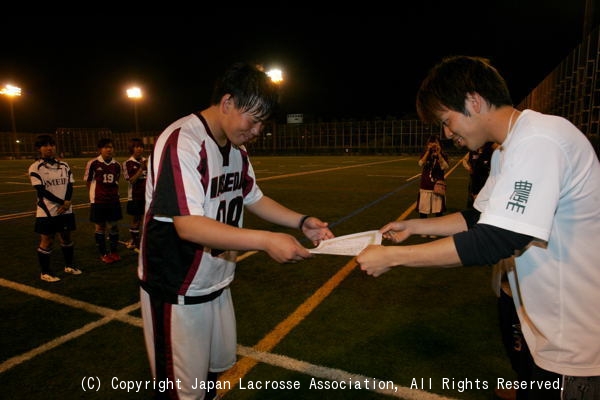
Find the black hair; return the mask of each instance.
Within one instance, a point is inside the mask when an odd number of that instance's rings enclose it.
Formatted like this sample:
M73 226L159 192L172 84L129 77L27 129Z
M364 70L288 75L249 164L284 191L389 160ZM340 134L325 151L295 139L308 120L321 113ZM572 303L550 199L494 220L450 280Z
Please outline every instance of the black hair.
M42 146L51 145L55 146L57 144L52 136L47 134L42 134L44 135L40 135L37 137L34 145L36 149L40 149Z
M256 118L260 120L266 119L274 113L278 105L279 90L277 86L263 70L254 64L239 62L229 67L225 72L215 83L211 99L211 105L218 105L224 95L230 94L236 107L244 112L248 112Z
M483 57L463 56L445 57L441 62L431 69L418 90L416 102L417 113L423 121L433 123L437 122L437 114L444 109L455 111L468 115L465 105L467 95L477 93L491 106L498 107L512 104L511 96L509 92L507 84L496 68L491 65L489 60Z
M143 141L139 138L133 138L129 140L128 149L130 154L133 155L135 147L144 147L144 145Z
M428 143L441 143L441 141L439 135L435 134L431 134L428 139L427 142Z
M98 141L97 148L100 149L101 149L105 147L109 144L111 144L113 143L112 139L108 138L102 138Z

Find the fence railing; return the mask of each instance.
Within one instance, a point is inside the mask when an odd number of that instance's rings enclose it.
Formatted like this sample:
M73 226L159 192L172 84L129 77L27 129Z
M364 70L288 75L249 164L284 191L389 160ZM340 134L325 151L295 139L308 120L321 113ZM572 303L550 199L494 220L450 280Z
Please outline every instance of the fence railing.
M523 99L518 106L519 109L530 108L544 113L562 116L568 119L587 135L598 155L600 152L600 27L596 27L548 76Z
M273 155L280 154L395 154L421 152L426 139L432 134L440 134L440 128L417 120L379 120L375 121L355 121L327 122L299 124L281 124L273 125L254 142L247 146L253 154Z
M430 134L440 134L440 128L417 120L378 120L376 121L352 121L300 124L269 124L258 138L247 146L251 154L262 155L327 154L396 154L420 152ZM131 132L113 132L108 129L74 129L62 128L50 133L56 138L58 154L64 157L93 157L97 152L97 143L100 138L109 137L113 140L116 154L120 156L127 155L128 140L137 135ZM18 152L10 139L10 133L0 133L0 158L33 158L37 156L34 145L38 133L19 133ZM139 135L150 150L153 146L155 138L161 132L145 132Z

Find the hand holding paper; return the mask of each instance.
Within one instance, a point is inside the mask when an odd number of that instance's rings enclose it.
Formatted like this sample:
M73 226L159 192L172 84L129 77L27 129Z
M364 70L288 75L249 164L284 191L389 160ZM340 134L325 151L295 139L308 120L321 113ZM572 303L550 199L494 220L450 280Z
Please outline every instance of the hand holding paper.
M321 243L317 247L309 250L312 254L322 254L339 255L356 256L366 247L371 244L381 244L382 236L378 230L373 230L337 237L319 242Z

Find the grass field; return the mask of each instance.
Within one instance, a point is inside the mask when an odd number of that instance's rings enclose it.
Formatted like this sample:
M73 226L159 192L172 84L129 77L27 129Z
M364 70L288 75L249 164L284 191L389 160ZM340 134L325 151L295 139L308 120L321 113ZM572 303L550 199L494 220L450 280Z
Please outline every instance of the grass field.
M223 377L222 399L491 399L498 379L515 379L501 345L489 266L451 269L419 269L397 268L378 278L369 277L356 268L352 257L321 255L297 264L278 264L261 252L241 256L232 288L238 326L238 364ZM78 228L74 233L76 265L84 271L79 277L62 274L62 255L56 242L52 258L53 266L63 280L54 284L40 281L36 252L39 237L33 232L35 195L26 172L31 160L0 161L0 205L2 266L0 270L0 384L3 399L150 399L152 382L143 342L136 275L137 252L121 247L122 261L108 266L101 263L93 240L93 225L88 221L89 201L82 177L86 159L68 159L76 178L74 202ZM404 216L413 217L420 169L414 156L340 156L336 157L254 157L253 162L259 184L265 193L293 209L327 220L337 236L378 228L390 221ZM460 210L466 204L467 176L457 156L451 159L452 170L448 178L448 211ZM246 227L282 230L246 213ZM121 240L128 240L128 216L120 223ZM287 387L297 381L298 388L273 388L272 380ZM121 192L124 199L127 185L121 180ZM409 244L433 239L411 238ZM142 388L126 388L127 384L142 384ZM299 231L282 229L298 237Z

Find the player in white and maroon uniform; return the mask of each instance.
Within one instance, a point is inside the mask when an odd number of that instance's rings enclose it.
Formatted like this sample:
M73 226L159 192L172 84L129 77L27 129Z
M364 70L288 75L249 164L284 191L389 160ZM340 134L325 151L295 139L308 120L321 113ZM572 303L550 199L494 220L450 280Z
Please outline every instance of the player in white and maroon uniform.
M190 399L212 398L216 392L204 390L206 386L215 383L218 373L230 368L236 361L236 325L229 286L234 277L237 250L263 250L278 262L295 262L313 256L292 235L243 228L244 207L265 220L287 227L298 227L314 242L333 237L325 222L291 210L264 195L257 185L253 169L243 144L257 137L276 103L277 89L264 72L249 64L236 64L229 69L215 87L210 106L202 111L179 119L165 129L156 142L149 164L146 192L146 212L140 252L138 273L141 284L141 299L145 338L153 375L159 381L180 381L180 385L171 390L156 393L157 398ZM203 383L193 388L196 378Z
M49 135L41 135L36 138L35 147L40 153L40 158L30 165L28 172L32 186L36 189L37 195L36 220L34 231L40 235L40 243L37 249L38 258L41 271L41 279L48 282L55 282L61 280L53 272L50 266L50 259L55 235L58 233L65 264L64 272L74 275L81 275L81 270L73 266L74 250L74 245L71 239L71 232L76 229L76 225L71 202L73 191L74 178L68 163L55 159L56 144L54 139Z
M123 164L123 172L125 180L128 182L128 201L126 207L127 214L131 215L131 222L129 228L131 238L127 245L128 248L136 249L139 247L140 229L145 206L145 193L147 164L147 160L143 155L144 149L144 145L142 140L138 138L132 138L129 143L128 148L131 155Z
M119 239L118 221L122 219L122 212L121 208L118 182L121 175L121 164L113 158L113 144L110 138L101 138L98 143L99 156L88 161L84 175L84 180L89 191L90 201L90 221L95 224L95 242L100 253L102 262L109 264L121 260L117 251ZM109 251L106 246L106 232L108 228Z
M488 60L478 57L457 56L447 58L433 68L422 84L417 96L417 110L424 121L442 123L445 135L459 145L474 150L489 141L501 145L492 155L490 175L474 202L474 209L426 221L410 220L390 223L380 229L385 238L400 242L412 234L440 234L448 237L423 245L409 246L371 246L356 257L362 269L377 277L395 265L418 267L472 265L490 265L514 255L515 269L508 272L508 278L524 336L533 360L530 370L517 377L520 391L527 390L528 400L554 400L565 399L600 400L600 268L597 248L600 235L600 163L588 138L567 119L530 110L520 111L513 107L506 82Z

